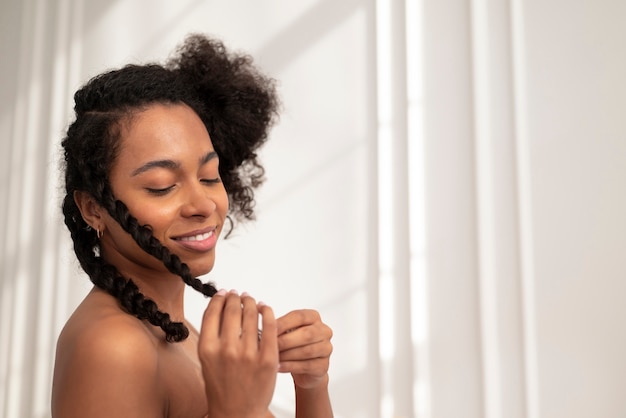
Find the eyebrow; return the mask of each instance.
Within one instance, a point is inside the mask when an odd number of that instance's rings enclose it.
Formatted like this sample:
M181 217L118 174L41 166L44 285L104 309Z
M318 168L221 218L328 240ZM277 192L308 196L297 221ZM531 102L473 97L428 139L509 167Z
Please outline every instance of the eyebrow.
M180 168L180 163L173 160L163 159L165 160L158 160L150 161L144 164L136 169L132 171L131 176L133 177L155 168L163 168L171 170L175 170ZM210 151L199 159L199 165L202 166L206 164L210 161L218 157L217 153L214 151Z
M209 151L209 152L202 157L201 157L199 161L199 165L202 166L210 161L215 158L218 158L218 156L216 152L214 151Z

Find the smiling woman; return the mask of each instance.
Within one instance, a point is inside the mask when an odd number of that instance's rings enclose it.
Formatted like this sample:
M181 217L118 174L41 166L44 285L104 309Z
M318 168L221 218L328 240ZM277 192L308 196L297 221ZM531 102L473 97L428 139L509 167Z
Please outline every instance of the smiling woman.
M150 228L152 236L181 259L194 277L206 274L213 268L215 254L214 250L217 238L225 222L228 209L228 197L218 171L218 159L205 126L195 112L186 105L163 105L155 104L136 114L131 124L123 128L117 158L109 173L110 184L114 194L143 225ZM141 290L150 287L155 282L150 271L157 268L168 274L163 263L141 249L132 237L84 191L76 191L75 199L84 220L101 233L100 248L102 257L115 266L124 277L131 277ZM176 312L179 319L183 316L182 312Z
M269 409L278 371L291 373L296 387L296 416L332 417L328 393L328 372L332 332L313 310L296 310L276 319L271 308L245 293L221 290L196 278L213 270L216 242L226 224L253 218L254 190L263 180L263 171L255 152L264 143L276 113L277 104L272 81L256 71L247 56L229 54L220 42L197 35L188 38L175 57L165 65L132 65L97 76L75 94L75 118L64 140L66 194L62 208L78 260L95 285L68 321L58 340L52 396L53 417L102 417L111 415L141 417L248 417L271 416ZM204 315L200 333L184 318L183 298L185 283L212 299ZM263 333L258 331L259 316Z

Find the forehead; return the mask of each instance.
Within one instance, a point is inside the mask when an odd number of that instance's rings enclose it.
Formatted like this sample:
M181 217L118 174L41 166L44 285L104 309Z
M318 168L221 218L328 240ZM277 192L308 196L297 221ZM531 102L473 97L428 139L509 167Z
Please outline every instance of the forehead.
M189 106L182 104L156 104L135 113L121 127L119 149L117 163L124 165L138 165L154 158L183 158L188 154L194 154L195 158L214 149L205 126L197 114Z

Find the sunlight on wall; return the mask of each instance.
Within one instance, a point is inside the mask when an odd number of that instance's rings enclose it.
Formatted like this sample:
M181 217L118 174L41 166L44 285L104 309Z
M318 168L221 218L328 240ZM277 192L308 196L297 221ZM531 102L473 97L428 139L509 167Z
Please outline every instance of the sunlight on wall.
M428 311L426 251L426 232L424 176L423 104L422 45L422 0L406 0L407 73L408 113L408 151L409 164L408 171L410 188L409 193L409 206L411 215L410 230L411 265L411 321L415 363L413 372L415 377L413 390L415 418L430 418L430 408L429 399L430 387L428 378L429 374L428 341Z
M382 369L381 412L383 417L415 416L421 418L429 417L428 353L427 348L427 299L425 259L425 219L424 215L421 65L421 2L414 0L403 2L380 0L377 4L378 119L379 231L380 353Z

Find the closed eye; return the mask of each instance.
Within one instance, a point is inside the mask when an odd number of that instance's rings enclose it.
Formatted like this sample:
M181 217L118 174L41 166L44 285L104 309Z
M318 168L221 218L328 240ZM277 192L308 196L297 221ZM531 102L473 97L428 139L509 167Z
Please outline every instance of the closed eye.
M146 192L147 191L151 194L159 196L160 195L164 195L171 191L175 186L174 185L163 188L158 188L160 189L154 188L146 188Z
M221 180L218 176L217 178L211 179L201 179L201 182L205 184L213 184L220 183L221 181Z

